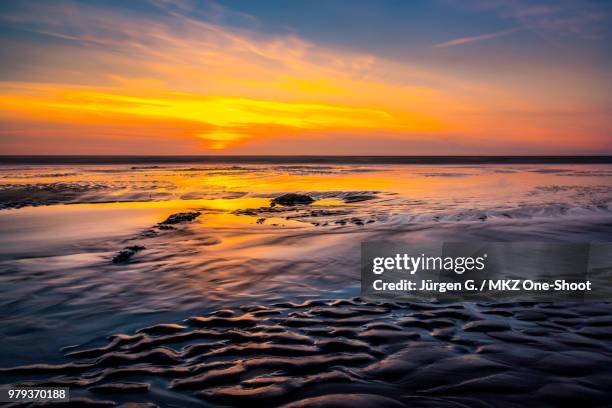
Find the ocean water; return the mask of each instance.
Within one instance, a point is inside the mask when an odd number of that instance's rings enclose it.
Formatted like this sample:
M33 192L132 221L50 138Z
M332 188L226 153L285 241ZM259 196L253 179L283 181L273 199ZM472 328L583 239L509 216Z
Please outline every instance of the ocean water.
M258 305L260 312L277 304L281 327L295 327L296 319L317 317L316 307L326 307L345 298L348 307L377 308L360 302L359 249L363 240L389 239L416 242L455 240L515 241L520 240L580 242L609 241L612 236L612 164L491 164L267 163L182 163L52 164L5 164L0 167L0 339L0 368L39 364L58 364L58 378L81 384L83 397L96 397L85 378L93 378L110 367L93 366L76 380L64 364L70 364L69 350L103 346L112 334L132 335L141 328L158 324L180 322L191 316L207 316L225 310L248 310L249 305ZM206 395L194 396L193 392L166 391L179 376L163 379L153 371L138 378L149 387L149 393L123 396L115 401L147 401L182 405L247 403L225 389L211 388ZM285 373L283 379L260 385L247 383L254 378L227 378L220 382L226 387L240 385L241 392L266 387L261 404L291 403L288 385L296 379ZM375 339L364 345L351 346L367 355L363 373L343 372L364 394L384 395L386 387L373 388L363 376L375 378L381 367L373 367L370 357L380 360L382 349L365 350L358 347L381 347ZM271 200L287 192L306 194L316 200L310 205L270 207ZM195 220L160 228L160 223L175 213L200 212ZM605 342L590 346L600 361L610 357L610 339L594 336L586 338ZM142 246L128 262L113 263L111 259L125 247ZM190 355L180 348L181 356L175 366L195 371ZM394 325L404 317L387 311L381 324ZM610 312L610 304L603 304L587 318L596 318ZM597 402L603 384L592 380L593 401ZM8 382L27 380L11 370ZM269 391L283 381L287 394ZM488 310L457 306L480 316ZM49 373L35 370L34 379L44 377ZM309 355L310 351L295 349L296 356ZM152 370L156 361L145 360L143 364ZM327 395L322 390L301 397ZM603 373L604 385L611 381L609 373ZM580 309L563 318L578 318ZM404 393L400 403L407 403L410 393ZM536 328L518 325L522 332ZM265 328L269 321L252 323ZM400 352L396 344L387 352ZM503 320L506 314L489 314ZM320 325L340 325L329 320ZM309 334L288 332L292 336Z

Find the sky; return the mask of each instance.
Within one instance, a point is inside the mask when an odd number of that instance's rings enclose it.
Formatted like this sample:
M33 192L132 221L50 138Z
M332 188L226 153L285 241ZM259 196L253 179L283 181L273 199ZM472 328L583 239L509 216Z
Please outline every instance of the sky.
M115 154L392 155L550 155L612 154L612 1L439 0L401 0L255 1L249 0L205 1L187 0L107 1L0 1L0 154Z

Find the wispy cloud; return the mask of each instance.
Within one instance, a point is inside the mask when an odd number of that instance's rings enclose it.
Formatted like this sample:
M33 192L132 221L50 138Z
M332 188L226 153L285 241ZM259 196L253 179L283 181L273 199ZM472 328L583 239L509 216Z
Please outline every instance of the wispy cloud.
M140 125L143 133L172 131L175 138L190 134L197 143L211 149L231 147L251 139L262 139L276 133L289 137L308 131L328 134L333 132L402 131L437 132L442 126L431 106L437 109L455 105L443 91L427 86L392 82L385 77L410 72L412 77L433 78L428 71L379 59L369 54L327 47L294 35L273 35L225 26L174 11L152 18L147 15L118 12L114 9L71 3L64 7L32 7L23 12L0 17L0 21L51 39L44 44L36 44L37 59L52 61L48 64L35 64L30 75L22 75L23 81L0 81L0 119L8 115L13 119L43 118L50 121L91 126L91 134L105 125L109 118ZM450 80L443 77L436 82Z
M434 48L443 48L450 47L467 44L475 42L485 41L497 38L511 34L520 30L522 28L514 28L501 31L473 36L469 36L458 38L441 43L435 45Z
M552 5L550 3L537 0L483 0L475 2L476 8L480 10L492 11L501 17L510 20L526 29L548 37L573 37L583 39L594 39L601 38L604 32L609 32L610 22L609 6L602 2L588 0L576 1L569 0L559 1Z

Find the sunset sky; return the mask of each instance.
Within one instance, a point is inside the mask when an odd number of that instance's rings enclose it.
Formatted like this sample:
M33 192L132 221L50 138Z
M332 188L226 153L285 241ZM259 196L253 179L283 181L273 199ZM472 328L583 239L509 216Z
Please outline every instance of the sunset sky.
M251 1L25 1L0 1L0 154L353 154L357 155L548 154L612 154L612 1L437 0L416 1Z

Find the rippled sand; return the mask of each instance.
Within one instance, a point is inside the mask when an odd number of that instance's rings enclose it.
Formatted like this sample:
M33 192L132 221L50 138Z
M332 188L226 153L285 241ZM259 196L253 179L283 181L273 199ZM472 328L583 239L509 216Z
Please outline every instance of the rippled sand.
M4 382L70 383L72 395L93 400L152 402L161 406L241 406L328 406L334 400L348 406L563 406L579 396L590 406L605 406L612 383L610 304L559 305L543 304L470 305L372 304L357 298L359 291L359 247L362 240L395 239L411 242L472 239L481 240L609 241L612 231L612 165L419 166L295 165L180 165L148 166L15 166L0 168L0 305L2 312L0 363ZM306 193L316 201L310 205L270 206L272 199L286 192ZM197 217L174 223L166 221L173 213L199 213Z
M118 334L111 336L108 343L94 348L70 347L64 350L71 362L56 365L38 364L2 369L1 373L22 378L43 377L38 380L23 380L22 385L59 386L88 390L90 394L110 399L103 406L132 399L146 401L151 397L163 405L188 406L197 404L193 398L224 406L273 406L304 407L327 406L380 407L551 406L606 406L612 381L612 317L612 305L510 303L485 305L392 303L369 303L356 298L337 300L313 300L297 304L289 302L267 305L244 305L236 309L224 309L176 323L159 324L139 329L133 334ZM101 406L99 402L81 400L80 406Z

